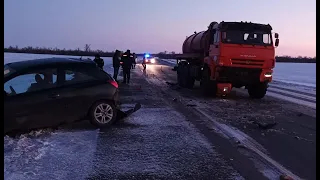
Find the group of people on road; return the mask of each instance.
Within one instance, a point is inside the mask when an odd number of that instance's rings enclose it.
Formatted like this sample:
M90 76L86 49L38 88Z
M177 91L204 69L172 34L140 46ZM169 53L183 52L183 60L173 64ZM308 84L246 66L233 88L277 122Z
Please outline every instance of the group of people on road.
M116 50L113 56L113 64L114 72L113 77L117 82L117 79L119 72L120 67L122 67L123 71L123 83L128 84L129 84L130 80L130 77L131 69L134 69L136 64L136 58L137 58L135 53L131 53L130 50L125 51L127 52L122 53L121 51L117 50ZM97 54L95 57L95 59L93 60L97 65L99 68L103 69L104 63L103 59Z

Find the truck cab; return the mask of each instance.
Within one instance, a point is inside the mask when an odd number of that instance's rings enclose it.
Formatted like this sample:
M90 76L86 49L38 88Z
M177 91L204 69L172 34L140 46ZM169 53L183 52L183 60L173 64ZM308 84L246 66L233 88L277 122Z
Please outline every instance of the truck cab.
M270 25L242 22L222 22L219 24L212 25L212 40L210 44L208 53L209 57L209 61L206 62L214 73L212 73L210 79L214 80L218 80L218 83L229 83L234 87L240 87L245 86L248 90L251 97L261 98L265 95L267 88L267 83L272 81L273 68L275 67L275 47L278 46L279 40L276 40L277 43L273 44L272 29ZM210 59L214 61L214 63L210 63Z

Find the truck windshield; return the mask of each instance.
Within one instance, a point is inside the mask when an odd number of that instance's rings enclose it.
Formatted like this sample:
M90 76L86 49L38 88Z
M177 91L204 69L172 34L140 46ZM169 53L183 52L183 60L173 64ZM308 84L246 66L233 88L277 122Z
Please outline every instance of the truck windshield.
M223 43L238 44L244 44L270 46L272 45L272 42L271 33L269 33L261 31L241 31L231 30L227 30L222 33L222 41Z

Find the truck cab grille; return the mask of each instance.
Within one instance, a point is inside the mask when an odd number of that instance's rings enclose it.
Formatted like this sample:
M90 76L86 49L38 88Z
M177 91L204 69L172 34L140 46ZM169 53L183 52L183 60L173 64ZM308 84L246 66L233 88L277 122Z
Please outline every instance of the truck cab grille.
M231 64L237 66L247 66L254 67L258 68L263 66L264 60L259 60L243 59L231 59Z

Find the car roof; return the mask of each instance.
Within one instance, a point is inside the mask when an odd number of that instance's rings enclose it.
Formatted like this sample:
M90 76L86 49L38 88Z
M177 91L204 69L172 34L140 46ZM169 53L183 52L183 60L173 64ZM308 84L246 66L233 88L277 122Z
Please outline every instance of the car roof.
M4 65L8 65L11 68L17 71L22 70L28 68L34 68L46 66L59 65L66 65L85 66L92 65L96 66L94 62L90 60L85 59L69 58L58 58L52 57L54 58L43 58L43 59L27 60L23 61L8 63Z

